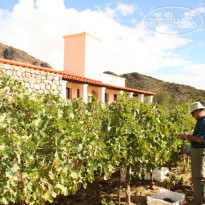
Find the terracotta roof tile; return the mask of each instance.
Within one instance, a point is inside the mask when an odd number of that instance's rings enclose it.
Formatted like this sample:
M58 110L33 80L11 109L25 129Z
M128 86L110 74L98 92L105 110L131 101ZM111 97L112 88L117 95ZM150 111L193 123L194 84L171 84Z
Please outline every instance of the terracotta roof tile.
M131 88L116 86L108 84L105 84L101 81L96 80L80 76L79 76L65 72L52 69L38 66L18 62L4 59L0 58L0 63L10 65L21 67L29 68L30 69L42 71L56 74L61 75L64 80L69 80L82 83L86 83L91 84L97 86L104 87L117 90L121 90L130 92L134 92L136 94L155 95L156 95L156 93L147 91L139 90Z

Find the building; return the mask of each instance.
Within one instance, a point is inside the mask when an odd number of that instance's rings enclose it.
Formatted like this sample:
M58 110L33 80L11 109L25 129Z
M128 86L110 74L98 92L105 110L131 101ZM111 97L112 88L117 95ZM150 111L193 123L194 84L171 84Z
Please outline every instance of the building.
M58 95L65 99L70 100L74 98L83 98L85 103L87 102L88 96L95 95L97 99L102 101L104 103L109 103L117 100L117 96L119 93L128 92L130 98L136 97L139 102L143 102L145 96L150 104L152 103L153 97L156 93L140 90L125 87L125 79L123 78L111 75L105 74L102 72L106 69L101 62L101 47L102 41L99 39L87 33L81 33L72 35L64 36L64 71L55 70L27 64L12 61L3 59L0 59L0 66L5 72L5 74L11 76L20 81L32 92L34 91L47 92L49 90L54 94Z

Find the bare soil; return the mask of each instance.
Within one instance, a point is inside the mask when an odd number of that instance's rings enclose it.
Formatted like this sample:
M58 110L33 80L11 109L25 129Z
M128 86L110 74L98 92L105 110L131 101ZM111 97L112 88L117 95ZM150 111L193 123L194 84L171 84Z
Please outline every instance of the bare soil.
M93 183L88 185L86 189L82 188L74 195L66 196L68 197L62 196L58 196L53 203L48 205L98 205L102 204L113 205L118 204L118 188L119 184L117 174L113 174L110 179L106 181L101 177L96 177L96 179ZM152 195L156 193L160 189L165 189L162 182L153 181L153 189L151 189L151 180L142 180L133 178L131 182L131 198L132 204L139 205L146 205L147 197ZM178 177L183 177L184 181L183 186L179 189L173 191L185 194L185 199L183 205L194 205L193 188L191 183L191 179L190 168L188 171L184 171L183 167L178 167L176 170L172 171ZM124 185L121 185L121 204L125 204L126 198L126 192Z

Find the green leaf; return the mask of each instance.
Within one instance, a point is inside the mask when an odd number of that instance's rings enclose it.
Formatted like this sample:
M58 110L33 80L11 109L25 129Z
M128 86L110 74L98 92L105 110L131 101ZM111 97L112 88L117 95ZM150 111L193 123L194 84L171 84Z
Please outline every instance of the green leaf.
M76 172L72 172L69 174L72 179L78 179L78 174Z
M35 152L36 150L36 146L34 142L29 140L27 143L31 149Z

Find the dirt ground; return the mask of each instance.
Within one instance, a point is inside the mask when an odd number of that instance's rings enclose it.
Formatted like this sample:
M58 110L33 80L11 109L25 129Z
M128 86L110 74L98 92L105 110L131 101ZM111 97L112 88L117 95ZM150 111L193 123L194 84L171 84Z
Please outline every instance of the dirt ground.
M47 205L101 205L99 204L113 205L118 204L118 185L119 187L118 179L114 174L109 180L105 181L102 178L98 177L93 183L88 185L87 189L81 189L74 195L65 197L63 196L58 196L54 202L54 203ZM147 197L152 195L160 189L165 189L162 182L153 181L153 189L151 189L151 180L141 180L133 178L131 182L131 201L133 205L146 205ZM193 188L192 189L190 169L184 171L182 167L178 167L176 170L172 171L177 177L183 177L184 181L183 185L178 189L173 191L185 194L185 199L183 205L194 205ZM125 202L126 196L125 187L121 184L121 204L126 204Z

